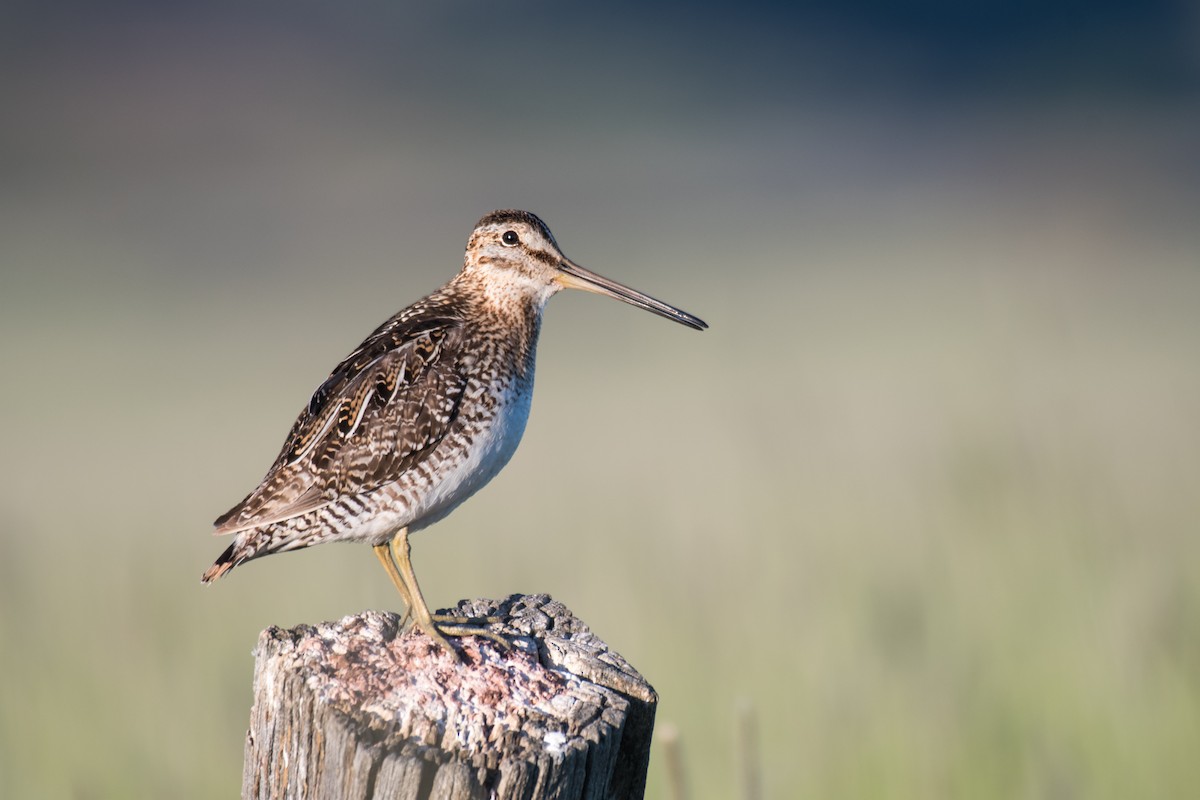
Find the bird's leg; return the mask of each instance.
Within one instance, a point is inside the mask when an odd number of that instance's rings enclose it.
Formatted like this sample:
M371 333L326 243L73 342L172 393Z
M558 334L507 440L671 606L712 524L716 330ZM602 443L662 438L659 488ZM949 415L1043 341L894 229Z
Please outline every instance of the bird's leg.
M391 558L389 543L372 546L376 556L387 572L393 583L401 595L406 607L405 612L398 626L402 629L413 614L413 604L409 590Z
M410 591L404 579L398 571L395 562L392 557L390 546L386 543L372 547L376 555L404 600L406 607L406 612L401 621L401 628L412 616L413 604ZM456 615L438 614L430 614L431 619L436 623L467 624L465 623L488 624L502 623L505 619L501 617L468 617Z
M415 624L452 654L458 656L445 637L450 636L458 637L474 635L485 637L497 642L506 648L510 646L505 638L487 628L457 623L459 619L468 620L470 619L440 615L446 622L435 624L436 618L430 613L421 593L411 562L407 528L402 528L391 541L392 556L405 584L409 588L412 601L411 606Z

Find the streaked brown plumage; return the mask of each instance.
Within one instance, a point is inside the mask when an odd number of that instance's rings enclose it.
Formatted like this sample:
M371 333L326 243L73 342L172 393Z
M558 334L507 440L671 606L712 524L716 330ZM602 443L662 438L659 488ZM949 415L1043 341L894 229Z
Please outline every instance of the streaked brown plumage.
M235 539L202 578L207 584L249 559L329 541L370 542L422 629L449 648L444 636L483 632L459 620L439 619L428 613L408 560L407 534L438 521L492 478L510 458L523 433L532 393L536 344L544 305L560 288L573 287L608 294L700 330L708 326L693 316L582 269L563 256L546 225L529 212L503 210L481 218L469 240L462 271L439 290L388 319L336 367L303 408L278 456L258 488L215 522L217 534L236 534Z

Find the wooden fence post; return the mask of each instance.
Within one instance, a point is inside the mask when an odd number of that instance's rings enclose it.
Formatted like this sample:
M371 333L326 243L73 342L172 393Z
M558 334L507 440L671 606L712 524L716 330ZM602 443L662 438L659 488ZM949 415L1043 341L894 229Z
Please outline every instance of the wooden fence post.
M657 697L651 686L566 608L546 595L514 595L503 601L463 601L449 613L475 617L496 616L503 620L488 627L515 642L507 652L487 639L472 637L454 640L463 657L456 661L420 632L400 633L397 614L370 611L334 622L283 630L272 626L261 634L255 653L254 700L245 749L243 798L454 800L485 798L532 800L584 798L622 800L643 797Z

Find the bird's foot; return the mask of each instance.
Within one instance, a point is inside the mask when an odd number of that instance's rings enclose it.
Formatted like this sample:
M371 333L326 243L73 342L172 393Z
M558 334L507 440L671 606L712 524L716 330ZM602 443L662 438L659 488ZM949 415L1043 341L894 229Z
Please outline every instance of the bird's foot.
M431 614L432 620L437 623L445 623L455 625L491 625L504 623L506 618L498 616L465 616L449 614L439 614Z
M461 659L461 654L449 643L449 638L459 638L469 636L477 636L489 639L496 643L504 650L509 650L512 646L511 642L504 636L488 628L477 625L456 623L442 620L445 615L432 615L433 619L428 625L422 625L418 619L414 624L427 635L457 659Z

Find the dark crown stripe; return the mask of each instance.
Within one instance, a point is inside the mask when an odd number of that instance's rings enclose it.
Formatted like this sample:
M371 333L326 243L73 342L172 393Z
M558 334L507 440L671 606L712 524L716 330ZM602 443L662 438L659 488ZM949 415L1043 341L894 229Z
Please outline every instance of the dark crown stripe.
M499 226L508 223L523 223L538 229L547 241L555 242L553 235L546 224L537 216L527 211L512 209L500 209L492 212L482 217L476 225L477 229L481 227L495 225Z

